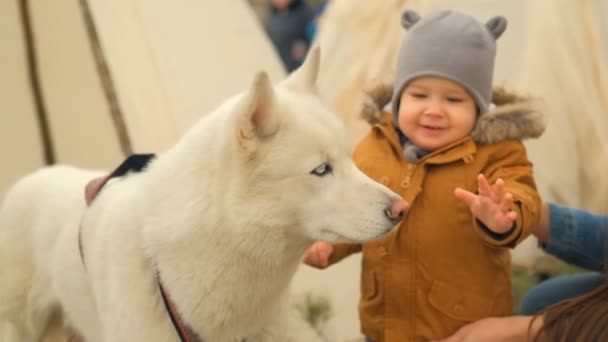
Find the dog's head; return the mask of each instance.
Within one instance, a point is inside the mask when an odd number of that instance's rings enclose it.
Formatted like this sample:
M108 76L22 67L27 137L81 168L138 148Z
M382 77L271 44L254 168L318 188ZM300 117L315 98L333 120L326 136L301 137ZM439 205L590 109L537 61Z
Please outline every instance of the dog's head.
M249 89L233 103L232 118L229 124L231 131L231 166L224 177L230 177L226 200L242 222L241 226L260 226L274 233L297 235L311 241L320 240L333 243L346 242L361 242L382 236L395 225L395 218L391 219L390 208L399 196L362 173L355 165L352 159L352 149L345 127L337 115L331 111L318 95L315 86L319 64L319 48L313 48L302 66L285 80L273 86L265 72L258 73ZM278 231L271 227L281 227Z

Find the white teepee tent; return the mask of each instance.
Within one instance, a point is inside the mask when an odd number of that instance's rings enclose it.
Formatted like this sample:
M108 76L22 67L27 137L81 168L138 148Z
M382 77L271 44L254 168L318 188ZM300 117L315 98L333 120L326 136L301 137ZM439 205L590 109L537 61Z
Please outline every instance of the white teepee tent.
M266 69L274 80L283 79L285 72L268 39L250 7L243 1L207 1L75 0L52 1L3 0L0 4L0 36L1 40L0 87L0 157L5 161L0 169L0 194L18 177L47 163L67 163L96 168L112 168L129 152L156 152L168 147L201 116L211 110L224 99L244 88L258 69Z

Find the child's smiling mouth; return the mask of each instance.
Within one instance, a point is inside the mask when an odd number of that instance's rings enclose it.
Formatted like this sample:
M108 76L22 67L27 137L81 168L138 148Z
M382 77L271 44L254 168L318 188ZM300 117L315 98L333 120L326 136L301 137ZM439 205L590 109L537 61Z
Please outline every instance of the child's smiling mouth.
M421 128L422 128L423 131L428 134L437 134L444 130L445 128L441 126L435 125L428 125L422 124L418 126Z

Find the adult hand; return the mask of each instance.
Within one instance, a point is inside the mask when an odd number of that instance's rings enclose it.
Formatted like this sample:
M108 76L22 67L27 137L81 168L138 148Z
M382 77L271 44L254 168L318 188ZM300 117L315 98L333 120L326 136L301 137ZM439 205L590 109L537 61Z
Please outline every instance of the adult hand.
M530 331L530 324L532 321L533 316L508 316L510 317L490 318L483 319L469 324L459 329L456 333L449 337L441 340L431 341L434 342L483 342L487 341L500 342L512 342L529 341L531 336L535 335L538 327L542 324L542 317L535 318L534 323Z
M543 202L541 206L541 210L539 222L535 229L534 229L533 233L537 238L540 242L546 244L548 241L550 226L551 225L550 218L550 209L548 203Z
M308 250L303 260L304 263L308 265L316 268L323 269L329 266L329 259L333 251L333 246L326 242L318 241L313 244Z

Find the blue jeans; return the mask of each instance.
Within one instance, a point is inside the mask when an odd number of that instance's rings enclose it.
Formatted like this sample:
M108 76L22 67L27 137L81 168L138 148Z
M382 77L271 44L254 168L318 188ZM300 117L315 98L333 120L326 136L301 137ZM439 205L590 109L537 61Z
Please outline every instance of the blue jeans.
M533 315L538 313L547 307L560 301L574 297L588 292L594 289L606 280L605 274L594 272L561 276L549 279L537 285L530 290L522 300L519 310L519 313L523 315Z
M549 204L550 210L550 222L548 243L542 247L549 253L564 261L583 268L598 271L603 271L606 254L606 236L608 229L608 217L554 204ZM558 302L590 291L606 280L605 275L600 273L591 272L587 273L556 277L543 282L530 290L523 300L520 309L520 313L528 315L536 313L550 305Z

